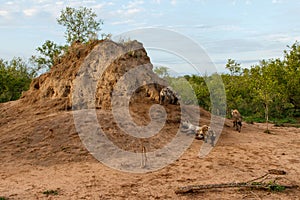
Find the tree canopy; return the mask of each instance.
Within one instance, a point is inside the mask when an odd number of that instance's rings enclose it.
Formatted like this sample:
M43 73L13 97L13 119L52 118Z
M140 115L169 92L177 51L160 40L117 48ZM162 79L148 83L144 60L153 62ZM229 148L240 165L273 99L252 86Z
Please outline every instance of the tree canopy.
M69 45L75 42L87 42L94 39L98 39L98 33L101 29L100 25L104 24L102 20L97 20L97 15L89 8L84 7L76 8L67 7L62 10L60 15L57 19L58 24L63 25L66 29L65 34L66 40L68 44L66 45L59 45L52 41L46 40L44 44L36 49L39 55L33 55L30 60L36 67L38 71L42 69L48 70L59 61L60 57L66 52ZM104 37L110 37L109 34Z
M61 11L61 14L57 20L58 23L66 28L65 36L66 36L67 43L72 44L72 43L77 41L82 42L86 42L90 40L90 39L94 39L98 38L98 33L101 29L101 25L103 24L103 20L96 20L97 16L92 10L92 9L84 7L81 7L77 9L75 8L67 7Z
M30 61L35 64L36 64L37 68L37 71L41 69L51 70L50 69L51 67L56 64L56 63L63 54L66 48L66 46L61 46L52 41L48 40L42 45L43 46L37 48L36 51L40 54L37 56L35 55L31 57Z
M34 73L34 71L30 69L25 61L24 61L20 58L14 58L10 61L5 61L2 59L0 59L0 103L19 99L22 93L22 91L24 91L28 90L32 78Z

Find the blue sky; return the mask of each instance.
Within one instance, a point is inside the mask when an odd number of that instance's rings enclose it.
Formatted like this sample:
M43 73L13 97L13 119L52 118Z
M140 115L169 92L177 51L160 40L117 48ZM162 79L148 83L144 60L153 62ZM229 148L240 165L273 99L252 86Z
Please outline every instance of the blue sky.
M187 1L171 0L141 0L125 1L117 0L99 1L89 0L85 1L73 0L69 1L35 0L9 0L0 0L0 58L8 60L15 56L19 56L26 59L37 52L34 50L48 39L60 44L65 44L64 28L57 24L56 19L59 15L61 10L67 6L75 7L84 6L91 8L96 12L99 18L105 20L101 32L108 33L115 35L138 28L153 27L173 30L190 38L199 44L205 51L220 71L224 71L225 62L230 58L236 60L246 67L256 64L259 60L282 57L283 50L300 38L300 1L294 0L194 0ZM169 65L182 63L171 56L158 56L154 53L149 53L151 58L154 62Z

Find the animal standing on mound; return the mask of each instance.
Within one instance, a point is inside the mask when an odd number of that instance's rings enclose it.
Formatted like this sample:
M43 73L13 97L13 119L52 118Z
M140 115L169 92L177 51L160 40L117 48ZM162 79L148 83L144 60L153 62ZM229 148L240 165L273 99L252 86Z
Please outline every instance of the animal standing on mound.
M231 115L232 113L233 124L233 128L234 126L239 133L241 131L242 123L242 119L241 115L237 109L233 109L235 110L232 110Z
M166 103L171 104L177 105L175 104L177 104L179 99L178 98L176 92L174 92L174 90L169 86L167 87L165 87L160 91L159 96L159 103L162 104Z

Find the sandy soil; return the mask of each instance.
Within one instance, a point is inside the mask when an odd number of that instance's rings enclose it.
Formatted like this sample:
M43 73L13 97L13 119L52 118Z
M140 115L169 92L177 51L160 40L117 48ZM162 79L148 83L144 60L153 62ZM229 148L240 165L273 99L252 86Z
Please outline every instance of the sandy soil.
M293 185L300 185L300 128L270 126L271 134L264 134L265 124L243 124L241 133L236 132L231 126L231 120L226 120L222 134L217 144L210 154L200 159L198 154L203 141L195 139L192 144L182 156L173 163L158 171L141 174L127 173L111 169L93 158L81 143L73 123L73 118L70 111L52 111L48 106L32 105L25 106L19 101L0 104L0 158L1 162L0 175L0 196L10 199L300 199L300 189L292 189L281 192L274 192L234 188L230 189L216 189L190 194L174 194L177 187L190 185L222 183L247 181L263 175L270 169L278 169L287 171L287 175L281 176L278 182ZM172 121L165 129L166 134L171 134L179 128ZM201 109L202 114L200 124L207 123L209 119L209 114ZM147 106L143 105L135 109L135 113L141 112L144 119ZM105 120L110 121L108 116L102 114L98 121ZM51 189L58 194L42 194L47 191L51 193ZM115 129L106 129L115 134Z

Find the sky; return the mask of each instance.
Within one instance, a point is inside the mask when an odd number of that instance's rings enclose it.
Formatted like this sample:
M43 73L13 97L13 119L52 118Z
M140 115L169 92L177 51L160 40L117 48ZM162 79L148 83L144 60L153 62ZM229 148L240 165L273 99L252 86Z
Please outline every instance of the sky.
M103 33L117 35L137 29L150 28L164 29L175 32L197 43L205 52L219 72L224 72L226 63L229 58L235 60L244 67L250 67L263 59L282 58L284 49L287 49L287 45L292 45L296 40L300 41L300 1L296 0L188 0L134 0L130 1L114 0L103 1L89 0L84 1L74 0L69 1L37 0L0 0L0 58L7 60L17 57L27 58L38 53L34 50L43 44L47 39L62 45L66 43L64 26L58 25L56 20L60 14L61 10L67 6L77 8L81 6L92 8L99 18L105 22L99 35ZM176 65L179 73L195 73L190 69L182 66L188 62L179 56L172 55L167 52L161 52L149 49L149 55L153 63L168 66ZM173 43L179 42L174 39Z

